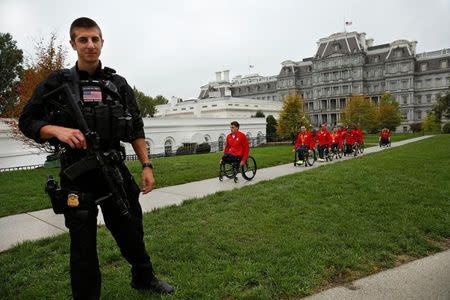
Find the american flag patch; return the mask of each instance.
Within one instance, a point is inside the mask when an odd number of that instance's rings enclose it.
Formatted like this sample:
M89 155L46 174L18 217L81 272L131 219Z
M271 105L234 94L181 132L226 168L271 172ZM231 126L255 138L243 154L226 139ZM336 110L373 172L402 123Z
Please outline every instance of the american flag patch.
M102 92L100 87L96 86L84 86L83 88L82 86L83 97L83 101L86 102L101 102L102 100Z

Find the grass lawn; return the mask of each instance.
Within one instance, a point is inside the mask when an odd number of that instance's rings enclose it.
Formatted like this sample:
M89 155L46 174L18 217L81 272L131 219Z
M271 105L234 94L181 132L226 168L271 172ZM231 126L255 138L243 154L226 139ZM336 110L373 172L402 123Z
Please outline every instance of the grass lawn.
M51 207L49 198L44 191L44 185L47 174L51 173L56 179L59 169L40 169L9 172L4 172L0 173L0 182L1 186L0 193L0 217L15 214L43 209ZM152 160L154 167L154 173L157 183L157 188L185 183L214 177L218 176L221 153L207 153L209 154L190 155L156 158ZM286 163L290 162L293 158L291 150L292 146L283 145L270 147L253 148L250 153L258 161L258 168L262 168ZM136 161L130 161L126 163L139 184L142 169L140 163Z
M176 294L162 298L173 299L268 299L301 297L331 286L352 280L447 248L450 237L450 174L446 166L450 166L450 135L441 135L432 138L358 158L265 182L228 192L221 192L177 206L158 210L144 216L145 240L158 275L176 286ZM68 261L69 237L65 234L54 238L26 243L0 254L0 299L60 299L70 297ZM121 256L111 236L104 227L99 227L98 246L103 277L102 299L162 299L156 295L134 291L129 286L129 267Z
M40 169L9 172L4 172L0 173L0 217L43 209L50 208L50 201L44 191L44 185L47 174L51 174L58 179L58 169L48 169L38 168ZM222 153L211 153L207 154L178 156L172 157L153 158L154 174L157 181L157 188L174 185L211 178L218 175L218 162ZM257 148L251 149L251 153L255 158L258 164L258 168L262 168L287 163L292 160L291 146L276 146ZM127 163L132 173L138 182L140 182L141 167L139 162L131 161ZM366 138L367 142L367 146L376 145L378 140L378 135L368 135ZM401 134L393 136L392 140L395 141L416 137L418 135L406 134Z

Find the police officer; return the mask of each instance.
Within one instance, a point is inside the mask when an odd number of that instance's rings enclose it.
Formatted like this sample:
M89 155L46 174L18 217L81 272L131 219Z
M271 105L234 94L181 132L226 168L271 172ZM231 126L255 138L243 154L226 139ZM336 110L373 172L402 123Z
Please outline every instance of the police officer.
M67 202L64 209L65 223L69 230L71 240L70 249L70 268L72 292L74 299L96 299L100 298L101 278L96 247L96 231L98 209L96 203L100 203L106 227L110 230L118 245L122 254L131 266L131 286L136 289L147 289L161 293L171 293L175 289L167 283L156 278L149 256L146 251L143 236L142 211L138 200L140 190L145 194L153 189L155 182L147 152L142 120L132 90L123 77L116 75L114 70L102 67L99 57L103 46L102 32L96 22L91 19L83 17L75 20L70 26L70 44L79 56L76 65L70 70L62 70L52 73L37 86L29 102L24 109L19 120L19 128L28 137L42 143L48 141L62 148L60 177L62 190L67 192ZM123 215L113 200L104 176L95 168L83 170L76 176L68 176L70 167L87 157L89 142L79 127L76 118L67 103L67 95L60 93L51 97L44 97L50 92L63 85L67 83L83 102L82 111L90 130L98 132L100 149L106 153L118 153L120 149L120 141L130 142L142 165L141 190L123 163L123 154L115 165L122 181L118 181L125 192L128 204L128 215Z

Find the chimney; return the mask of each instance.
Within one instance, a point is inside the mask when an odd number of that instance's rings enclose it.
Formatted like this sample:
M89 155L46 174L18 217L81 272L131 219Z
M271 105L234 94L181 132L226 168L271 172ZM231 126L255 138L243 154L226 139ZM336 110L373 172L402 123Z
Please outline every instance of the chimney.
M214 73L216 74L216 81L221 81L221 72L219 71Z
M229 82L229 70L224 70L223 72L224 78L223 80L227 82Z

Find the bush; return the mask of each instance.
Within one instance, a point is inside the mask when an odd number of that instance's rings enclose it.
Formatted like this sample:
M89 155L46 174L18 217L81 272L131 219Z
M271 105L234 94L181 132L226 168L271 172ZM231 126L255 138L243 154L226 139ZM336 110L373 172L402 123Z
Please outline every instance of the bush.
M198 145L197 144L196 151L194 152L199 153L207 153L211 152L211 147L208 143L204 142L205 143L202 143Z
M410 125L410 128L413 133L419 132L422 131L422 124L420 123L414 123Z
M193 154L195 151L197 144L195 143L183 143L183 145L179 147L176 151L176 155L182 155Z
M442 132L445 133L450 133L450 123L446 123L446 125L445 123L442 129Z

